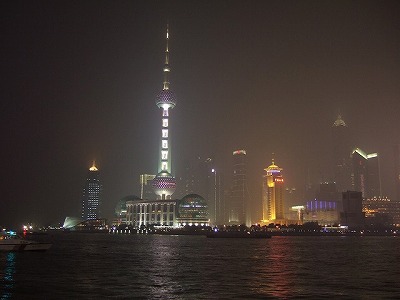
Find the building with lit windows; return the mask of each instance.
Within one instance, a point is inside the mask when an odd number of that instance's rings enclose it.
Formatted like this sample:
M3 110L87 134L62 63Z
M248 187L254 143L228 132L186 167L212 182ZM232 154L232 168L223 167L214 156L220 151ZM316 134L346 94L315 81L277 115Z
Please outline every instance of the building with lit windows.
M161 127L160 130L161 135L159 153L158 172L152 183L154 191L158 199L166 200L167 199L171 199L171 195L175 192L176 186L176 179L172 174L171 151L171 145L170 141L171 136L170 127L170 109L173 109L176 105L176 96L170 88L169 75L170 71L169 60L169 32L167 26L166 37L165 62L163 70L164 76L163 88L156 98L156 105L162 109Z
M85 186L83 191L82 206L82 220L92 220L100 218L100 210L101 198L102 186L100 180L100 176L99 171L94 162L93 161L93 165L89 169L87 177Z
M126 202L127 213L126 214L127 224L137 228L144 226L182 227L187 225L204 226L208 226L209 224L208 208L207 201L202 197L196 194L189 194L181 199L171 200L146 200L138 199Z
M351 163L350 156L352 148L350 142L349 130L347 125L339 114L336 120L332 126L332 146L333 172L334 180L336 183L338 191L341 192L351 189Z
M400 227L400 202L391 200L387 197L374 197L372 198L363 199L363 211L365 214L366 220L366 224L371 225L384 225L393 224Z
M377 153L368 154L358 148L357 148L352 151L353 169L353 188L354 190L362 192L362 196L365 198L370 198L377 197L381 196L381 184L379 162L379 157Z
M282 171L283 169L276 165L272 159L272 164L265 169L263 169L267 172L263 176L263 217L262 223L279 223L281 224L286 223L285 218L285 209L284 196L285 192L284 183L284 179L282 175Z
M248 194L246 176L246 150L237 150L233 152L233 172L231 192L227 209L228 215L228 221L230 224L234 224L238 225L242 224L251 225L247 218L246 210L248 202Z

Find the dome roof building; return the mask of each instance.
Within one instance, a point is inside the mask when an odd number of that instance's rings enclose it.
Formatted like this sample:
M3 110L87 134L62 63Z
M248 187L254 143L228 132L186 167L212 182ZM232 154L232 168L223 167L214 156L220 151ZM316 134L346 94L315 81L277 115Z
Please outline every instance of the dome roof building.
M204 225L208 224L209 220L208 205L206 200L201 196L197 194L189 194L184 197L178 202L177 221L179 225Z

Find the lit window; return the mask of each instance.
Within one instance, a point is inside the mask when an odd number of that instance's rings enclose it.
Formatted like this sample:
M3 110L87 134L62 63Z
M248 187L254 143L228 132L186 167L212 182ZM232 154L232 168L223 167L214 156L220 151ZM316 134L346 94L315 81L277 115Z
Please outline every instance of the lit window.
M167 170L168 169L167 166L167 162L162 162L162 170Z
M167 149L168 147L168 141L166 140L162 140L162 147L163 149Z
M168 129L162 129L162 137L164 138L168 138Z
M162 119L162 126L164 127L168 127L168 119Z
M163 116L168 116L169 114L168 115L168 111L169 110L165 109L163 111Z
M164 160L168 159L168 151L164 151L160 152L162 153L162 159Z

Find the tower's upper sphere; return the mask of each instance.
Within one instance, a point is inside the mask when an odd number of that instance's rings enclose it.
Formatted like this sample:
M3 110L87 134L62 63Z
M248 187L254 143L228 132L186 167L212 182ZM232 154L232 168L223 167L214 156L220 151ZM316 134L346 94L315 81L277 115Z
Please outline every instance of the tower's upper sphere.
M175 93L174 93L169 89L164 89L157 95L156 100L156 104L159 108L163 108L165 107L170 108L174 108L176 105L176 98Z
M176 180L173 176L173 175L166 171L160 171L153 180L152 184L155 194L161 197L163 195L170 196L175 192L176 186Z

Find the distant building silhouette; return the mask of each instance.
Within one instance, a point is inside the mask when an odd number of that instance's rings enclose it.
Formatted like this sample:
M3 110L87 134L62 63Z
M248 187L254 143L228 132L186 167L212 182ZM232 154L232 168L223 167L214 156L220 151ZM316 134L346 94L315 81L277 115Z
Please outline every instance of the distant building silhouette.
M140 177L140 198L143 199L155 199L156 197L155 193L154 192L152 184L154 179L156 175L146 174L141 174Z
M276 165L272 159L272 164L265 169L266 173L263 177L263 223L285 223L285 209L284 196L285 192L284 185L284 179L282 175L282 171L283 169Z
M94 162L93 161L93 165L89 169L85 185L83 192L82 205L82 219L87 220L100 219L100 210L101 200L102 186L100 180L100 176L99 171Z
M358 148L357 148L352 151L353 171L353 190L362 192L362 197L367 198L377 197L381 196L381 184L379 162L379 157L377 153L366 154L365 152Z
M233 171L232 184L230 192L229 203L227 203L228 222L231 224L247 224L246 209L248 198L247 182L246 173L246 150L237 150L233 152Z
M339 192L345 191L351 189L351 163L350 159L351 149L349 131L348 127L339 114L337 119L334 123L332 127L332 147L333 169L334 181L336 182L337 188Z
M222 186L221 173L215 166L214 160L209 157L205 159L198 156L194 161L186 161L183 169L182 176L178 176L177 189L175 195L179 198L189 194L198 194L204 197L208 203L210 222L212 224L222 224L223 220L222 215L223 211L222 194Z
M346 225L350 227L360 227L364 225L363 200L361 192L355 191L348 191L342 193L343 210L340 215L340 220L342 225Z

